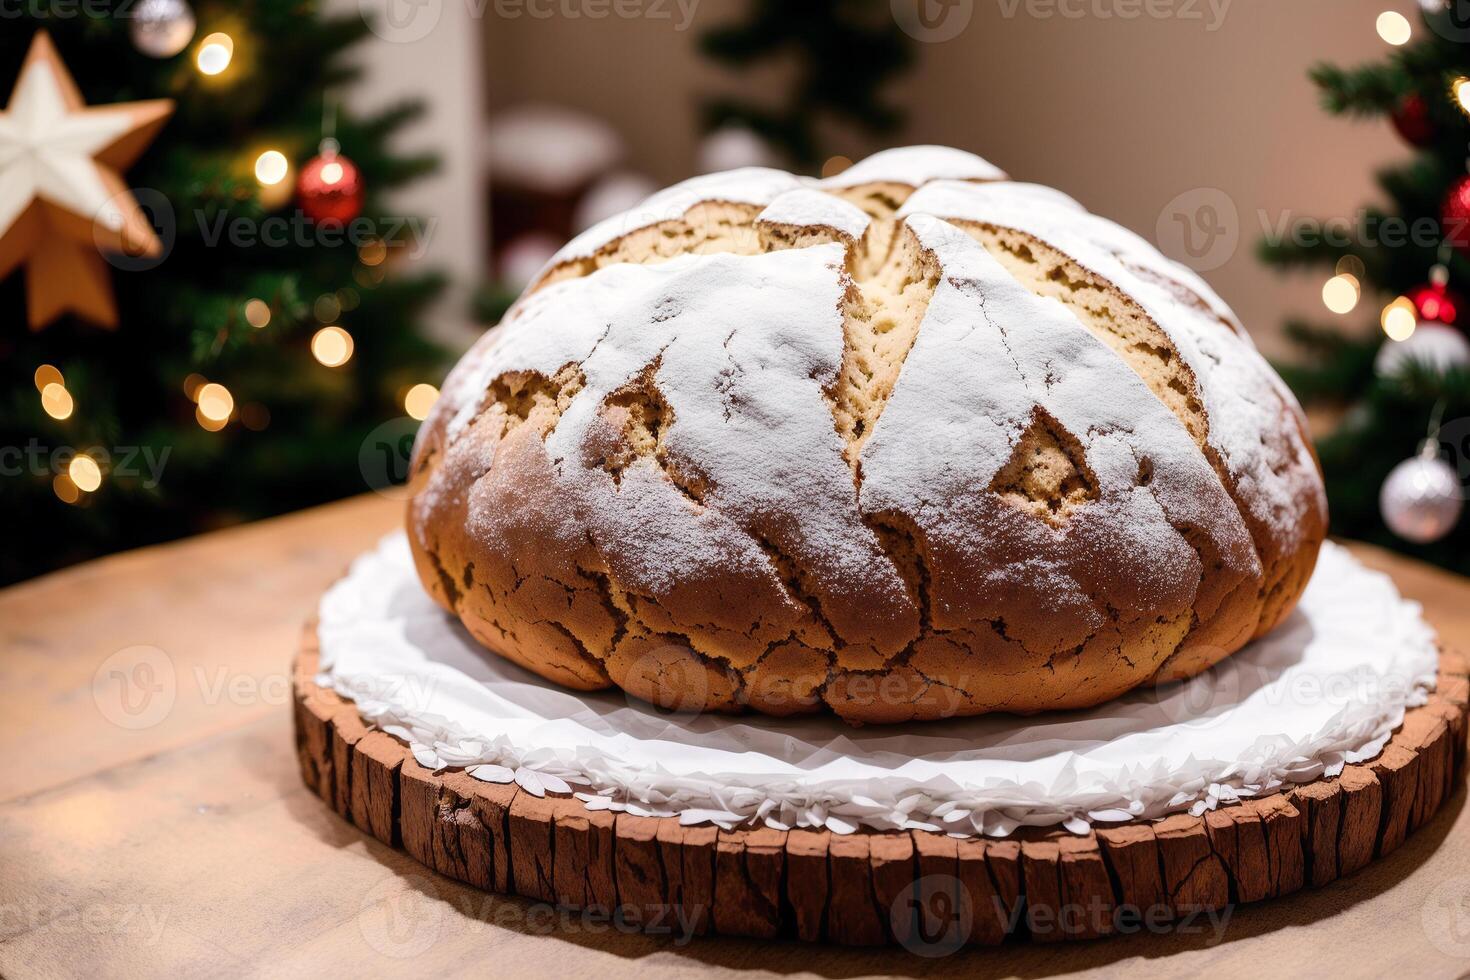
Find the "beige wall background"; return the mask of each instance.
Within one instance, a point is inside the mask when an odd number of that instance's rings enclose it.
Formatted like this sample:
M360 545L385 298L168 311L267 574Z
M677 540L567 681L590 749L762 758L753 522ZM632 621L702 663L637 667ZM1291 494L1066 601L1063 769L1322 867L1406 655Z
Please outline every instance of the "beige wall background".
M1327 117L1305 73L1319 59L1351 63L1380 57L1387 49L1373 27L1379 11L1399 8L1419 28L1414 0L1152 0L1168 16L1119 16L1149 4L1132 0L958 0L948 16L967 19L953 39L916 45L917 65L892 91L910 117L893 142L942 142L978 152L1019 178L1057 185L1088 206L1155 241L1161 213L1181 194L1200 188L1219 188L1234 206L1237 246L1224 263L1204 273L1270 353L1280 352L1279 324L1291 312L1328 317L1319 300L1322 274L1283 276L1254 259L1254 241L1286 213L1325 217L1351 214L1377 196L1371 173L1409 152L1386 124ZM491 110L527 100L579 107L609 120L629 142L629 164L663 182L688 176L696 167L698 97L709 92L735 90L776 98L789 65L734 76L706 62L696 50L699 32L740 14L745 0L627 1L643 16L592 18L582 0L529 0L532 6L491 2L484 19L486 102ZM831 150L856 158L876 147L850 133L833 132ZM1376 304L1370 299L1344 321L1372 326Z

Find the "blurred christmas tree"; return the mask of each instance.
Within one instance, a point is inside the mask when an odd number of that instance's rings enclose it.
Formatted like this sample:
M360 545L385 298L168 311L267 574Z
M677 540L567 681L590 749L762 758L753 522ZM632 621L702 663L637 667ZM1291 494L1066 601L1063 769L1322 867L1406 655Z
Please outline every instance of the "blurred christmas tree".
M893 132L903 122L903 112L882 97L884 86L910 66L913 56L910 40L896 23L887 0L803 0L799 4L775 0L751 0L745 20L713 29L700 38L703 52L715 61L738 69L789 58L796 66L790 95L779 105L726 97L708 99L703 109L706 130L748 130L777 149L798 169L814 170L826 159L819 128L824 119L844 122L880 136Z
M1282 268L1317 266L1333 270L1323 289L1323 303L1338 316L1366 313L1379 321L1356 330L1295 321L1286 330L1304 356L1281 372L1310 410L1339 419L1316 443L1328 486L1334 533L1379 543L1463 572L1470 572L1470 521L1460 520L1463 481L1470 473L1470 344L1464 335L1470 316L1463 297L1470 288L1470 118L1470 23L1457 18L1454 2L1423 0L1424 17L1417 25L1391 10L1379 17L1379 34L1395 48L1383 61L1350 69L1320 64L1310 74L1331 114L1385 118L1416 152L1412 160L1376 175L1390 206L1364 209L1348 234L1323 221L1298 222L1283 236L1261 243L1262 258Z
M49 48L92 113L135 100L174 100L173 116L124 175L134 193L113 198L125 210L135 198L158 233L156 248L96 261L108 219L105 207L92 218L100 232L90 253L59 236L67 216L43 199L27 241L16 221L7 243L25 253L0 284L0 369L8 396L0 405L0 507L9 520L0 581L10 581L93 555L305 506L367 489L359 457L371 432L424 413L444 358L416 329L415 318L442 285L434 276L386 274L424 225L384 213L380 195L433 169L433 158L395 156L386 140L420 109L407 103L367 119L337 113L335 95L355 77L341 56L369 30L359 16L328 17L303 0L256 0L191 8L184 0L143 0L125 5L34 5L8 18L0 39L0 99L42 49ZM26 79L29 91L11 96L9 136L20 148L0 160L0 276L7 256L5 197L20 185L4 168L25 166L25 140L59 123L49 78ZM115 304L115 329L106 326L109 289ZM50 316L49 301L82 310ZM70 172L89 170L85 153ZM103 163L116 147L93 154Z

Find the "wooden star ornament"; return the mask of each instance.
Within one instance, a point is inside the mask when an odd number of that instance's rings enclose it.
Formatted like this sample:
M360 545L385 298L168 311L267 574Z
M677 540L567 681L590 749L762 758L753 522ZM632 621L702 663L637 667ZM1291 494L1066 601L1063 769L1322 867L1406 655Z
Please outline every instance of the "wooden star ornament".
M68 311L107 328L117 327L117 314L104 252L140 257L161 255L162 243L121 176L152 141L174 110L167 98L88 108L47 32L36 33L4 112L0 112L0 280L22 264L26 267L29 328L38 331Z

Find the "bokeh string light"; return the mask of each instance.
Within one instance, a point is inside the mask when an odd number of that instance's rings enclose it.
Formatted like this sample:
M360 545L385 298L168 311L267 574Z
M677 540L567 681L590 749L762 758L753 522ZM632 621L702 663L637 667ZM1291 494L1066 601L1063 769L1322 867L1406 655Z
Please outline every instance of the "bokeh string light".
M94 492L100 488L102 480L102 473L99 464L89 455L82 453L73 457L68 467L67 474L77 489L85 493Z
M354 343L350 334L339 326L334 325L321 328L312 338L311 349L313 356L324 366L335 368L347 363L351 358L354 348Z
M53 419L64 420L70 417L74 410L74 402L70 392L66 389L63 375L59 369L48 363L43 363L36 368L33 374L33 381L40 395L43 411Z
M420 383L412 386L405 394L403 400L405 412L412 418L419 421L426 419L432 407L439 397L439 390L434 386L427 383Z
M195 393L196 407L196 419L202 427L209 431L218 431L224 428L234 411L234 398L230 391L223 385L213 382L207 382L199 387Z
M64 379L60 370L51 364L44 363L36 368L33 378L36 389L41 392L48 384L59 384L64 385Z
M1359 300L1361 288L1359 282L1355 276L1345 273L1340 273L1327 280L1322 289L1322 299L1325 306L1334 313L1347 314L1355 308Z
M69 504L75 504L79 502L81 494L78 488L67 474L63 473L55 476L52 482L53 491L62 502Z
M200 43L196 52L196 64L200 72L208 76L216 76L222 73L229 67L234 55L234 41L229 35L222 32L215 32L205 37Z
M1391 10L1380 13L1376 21L1377 32L1382 40L1391 45L1400 46L1408 42L1412 32L1410 23L1402 14L1396 11Z
M1412 301L1401 295L1385 306L1381 314L1380 320L1383 331L1391 340L1398 341L1407 340L1415 331L1417 324L1417 310Z
M283 153L278 150L270 149L260 154L255 161L254 168L255 177L259 183L265 186L273 186L284 180L288 173L290 168L289 162Z
M1470 78L1462 76L1455 79L1451 87L1451 92L1454 100L1461 110L1470 115Z
M251 298L244 306L244 315L247 323L253 328L261 329L269 325L271 318L271 310L269 304L258 298Z
M74 401L69 391L60 382L49 382L41 389L41 401L42 407L46 414L57 420L67 420L74 412Z

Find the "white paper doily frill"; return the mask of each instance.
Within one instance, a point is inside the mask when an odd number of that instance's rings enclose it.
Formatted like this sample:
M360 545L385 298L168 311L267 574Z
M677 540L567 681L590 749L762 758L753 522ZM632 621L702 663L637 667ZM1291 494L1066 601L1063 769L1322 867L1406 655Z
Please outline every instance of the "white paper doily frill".
M1328 542L1298 608L1282 626L1201 676L1167 688L1141 690L1090 710L1029 716L994 715L902 726L854 728L827 714L790 719L668 714L616 691L589 694L562 689L484 649L424 594L403 535L398 532L361 557L320 602L320 685L355 701L363 719L405 740L425 768L462 767L478 779L519 783L527 792L574 791L589 807L732 826L754 819L778 828L817 827L848 833L860 825L1004 836L1020 825L1063 825L1082 834L1091 824L1211 809L1221 801L1270 793L1285 783L1309 781L1376 755L1410 707L1423 703L1436 678L1438 655L1434 632L1386 576L1363 568L1346 550Z

